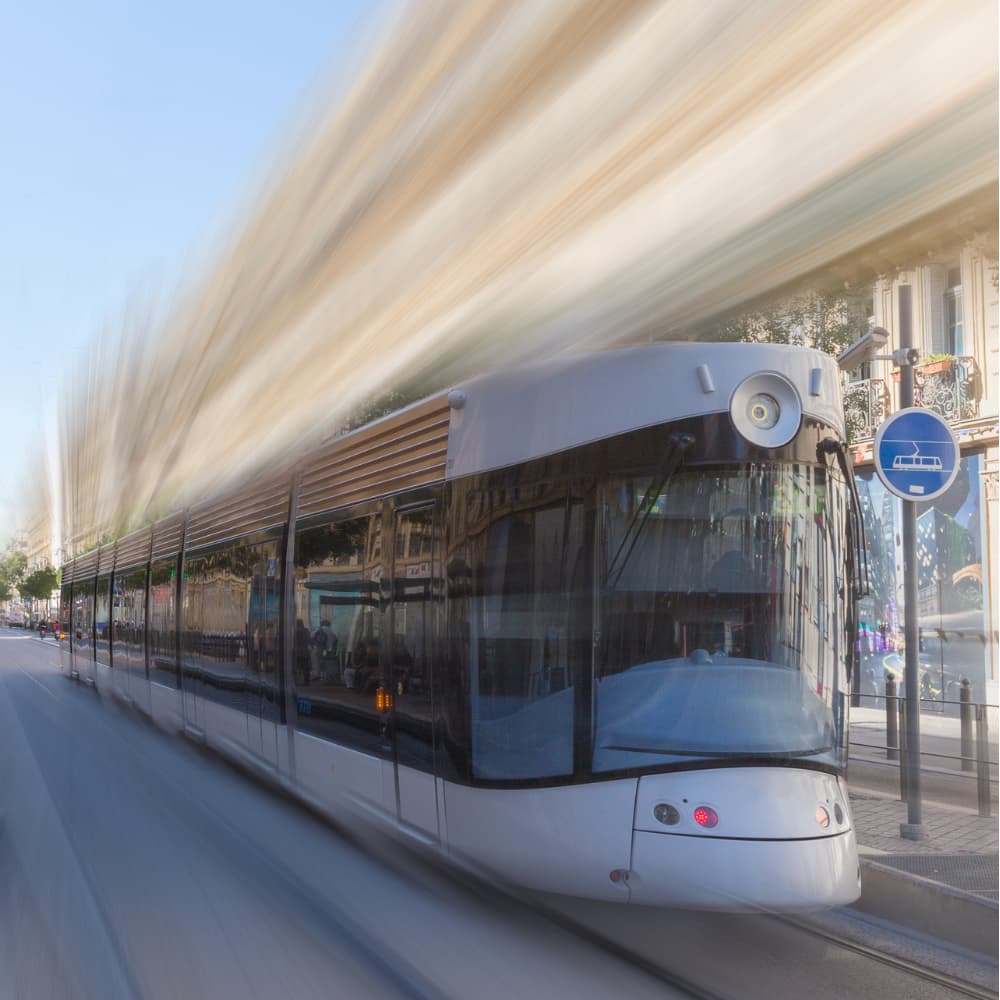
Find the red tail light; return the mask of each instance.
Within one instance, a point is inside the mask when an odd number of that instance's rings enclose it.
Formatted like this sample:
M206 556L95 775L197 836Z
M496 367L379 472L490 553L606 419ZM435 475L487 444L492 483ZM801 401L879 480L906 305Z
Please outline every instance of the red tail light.
M697 824L705 828L713 828L718 825L719 817L715 810L706 806L699 806L694 810L693 817Z

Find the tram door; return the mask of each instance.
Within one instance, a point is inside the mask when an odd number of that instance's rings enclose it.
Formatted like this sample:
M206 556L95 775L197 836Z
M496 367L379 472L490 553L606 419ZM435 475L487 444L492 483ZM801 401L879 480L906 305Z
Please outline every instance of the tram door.
M434 716L432 671L441 632L443 589L439 513L433 503L394 512L393 581L390 625L383 663L383 683L388 685L391 702L390 730L392 735L396 807L399 821L439 838L438 801L434 762Z

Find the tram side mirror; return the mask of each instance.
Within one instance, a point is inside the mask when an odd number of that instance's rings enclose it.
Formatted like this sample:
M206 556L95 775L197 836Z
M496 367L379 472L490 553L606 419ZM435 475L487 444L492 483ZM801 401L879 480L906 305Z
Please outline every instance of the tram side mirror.
M883 349L890 339L888 331L880 327L875 327L853 343L838 356L837 361L840 370L847 372L855 370Z

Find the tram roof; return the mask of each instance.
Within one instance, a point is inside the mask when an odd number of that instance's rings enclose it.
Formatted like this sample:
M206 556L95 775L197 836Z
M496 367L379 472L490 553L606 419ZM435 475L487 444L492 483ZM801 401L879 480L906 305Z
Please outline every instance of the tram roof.
M575 356L563 356L534 365L484 375L459 384L447 395L451 406L446 471L447 479L508 466L635 430L675 420L728 411L733 390L748 376L757 372L773 372L786 377L797 389L804 413L844 432L839 372L834 359L817 350L790 346L734 343L660 343Z

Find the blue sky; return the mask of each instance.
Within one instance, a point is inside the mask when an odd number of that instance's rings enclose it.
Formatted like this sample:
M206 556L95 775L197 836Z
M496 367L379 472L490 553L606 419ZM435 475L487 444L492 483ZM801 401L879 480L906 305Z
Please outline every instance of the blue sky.
M28 463L38 462L44 446L41 412L55 401L62 373L85 362L87 347L104 323L119 320L130 297L164 298L211 260L211 252L275 161L285 141L302 122L304 111L334 91L330 82L349 78L370 41L375 3L362 0L216 0L207 4L181 0L106 0L11 3L0 5L0 424L3 430L0 464L0 544L12 533L15 503Z

